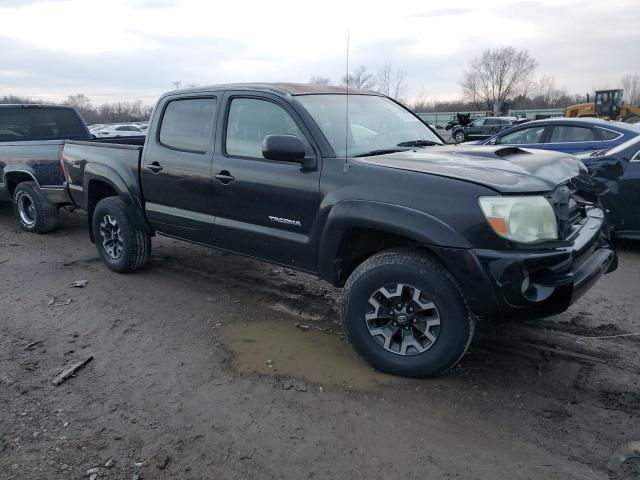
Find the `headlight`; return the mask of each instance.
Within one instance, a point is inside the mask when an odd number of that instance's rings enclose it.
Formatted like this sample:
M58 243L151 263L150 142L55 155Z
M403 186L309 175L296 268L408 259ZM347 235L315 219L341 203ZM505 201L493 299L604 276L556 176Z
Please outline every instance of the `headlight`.
M533 243L548 240L558 239L558 230L556 218L553 208L546 198L542 196L493 196L479 198L479 204L488 222L497 234L512 241L523 243Z

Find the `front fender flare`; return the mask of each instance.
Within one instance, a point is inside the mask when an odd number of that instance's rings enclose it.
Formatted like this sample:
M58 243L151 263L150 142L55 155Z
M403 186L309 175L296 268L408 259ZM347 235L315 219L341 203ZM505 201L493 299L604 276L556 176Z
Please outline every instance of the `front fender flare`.
M467 240L446 223L424 212L407 207L375 201L353 200L345 200L334 205L327 217L323 227L320 241L318 270L319 276L333 284L337 284L340 273L340 267L336 262L341 244L345 235L353 228L365 228L398 235L408 238L421 245L457 248L472 248Z

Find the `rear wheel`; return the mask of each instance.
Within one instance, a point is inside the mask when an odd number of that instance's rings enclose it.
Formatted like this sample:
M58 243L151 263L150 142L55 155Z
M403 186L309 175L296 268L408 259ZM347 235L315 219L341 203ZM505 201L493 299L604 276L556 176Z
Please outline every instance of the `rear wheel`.
M634 114L630 114L625 117L624 120L625 123L635 124L640 122L640 116Z
M55 229L58 223L58 207L47 200L40 190L36 182L21 182L16 188L13 195L13 203L17 218L23 230L41 234L49 232Z
M135 227L130 211L124 202L119 197L108 197L103 199L97 204L93 213L92 222L93 233L97 248L104 261L110 269L120 273L132 272L141 268L149 262L151 249L151 237L149 233Z
M346 335L356 350L373 366L380 371L408 377L429 377L445 372L459 361L467 350L473 334L474 322L463 298L452 277L437 260L425 253L409 250L390 250L373 256L360 265L348 279L343 296L343 323Z

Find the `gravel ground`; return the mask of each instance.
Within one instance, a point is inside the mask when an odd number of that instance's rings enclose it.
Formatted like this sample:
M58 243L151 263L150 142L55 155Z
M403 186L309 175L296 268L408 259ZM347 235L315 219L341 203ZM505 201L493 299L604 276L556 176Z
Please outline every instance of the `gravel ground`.
M83 213L64 213L62 229L44 237L20 232L9 207L0 204L0 479L169 479L240 478L283 479L494 478L609 479L607 464L618 447L640 439L640 337L586 338L639 332L640 245L620 243L620 270L606 277L566 313L543 321L527 323L484 323L463 362L445 377L422 381L402 379L373 372L344 342L337 319L339 292L308 275L156 236L151 267L133 275L118 275L105 269L88 237ZM51 381L66 367L91 357L86 366L57 387ZM638 478L639 464L629 460L614 474L614 478ZM83 289L69 286L76 280L88 280Z

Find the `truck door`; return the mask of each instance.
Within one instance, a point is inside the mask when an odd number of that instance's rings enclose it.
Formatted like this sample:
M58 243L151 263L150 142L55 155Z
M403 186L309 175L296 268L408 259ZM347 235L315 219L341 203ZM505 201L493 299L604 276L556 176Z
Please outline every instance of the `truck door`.
M218 141L213 163L214 191L213 199L216 245L224 249L287 265L294 265L304 270L314 271L316 263L316 246L312 244L319 204L320 155L307 129L292 107L278 97L264 93L229 92L225 96L225 112L221 114L217 131ZM317 168L305 169L298 163L267 160L262 155L262 143L265 136L275 134L299 135L307 147L307 155L316 157Z
M202 96L167 98L157 106L155 127L151 129L144 149L140 174L146 213L151 224L160 233L206 244L212 244L213 218L211 176L211 166L213 154L215 117L217 110L217 98L213 96Z

